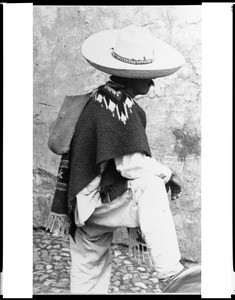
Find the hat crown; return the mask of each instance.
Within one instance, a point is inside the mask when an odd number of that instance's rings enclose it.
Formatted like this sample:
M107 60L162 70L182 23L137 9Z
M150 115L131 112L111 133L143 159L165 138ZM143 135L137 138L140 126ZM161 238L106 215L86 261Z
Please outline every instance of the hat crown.
M153 38L151 34L147 28L141 27L134 25L130 25L120 30L116 43L113 49L116 54L122 57L130 59L138 60L153 59L154 57L153 44L152 42Z

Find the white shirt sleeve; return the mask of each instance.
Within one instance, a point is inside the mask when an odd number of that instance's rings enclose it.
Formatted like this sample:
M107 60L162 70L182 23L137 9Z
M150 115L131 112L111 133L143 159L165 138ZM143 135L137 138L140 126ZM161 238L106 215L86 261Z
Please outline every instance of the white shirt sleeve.
M139 152L131 154L130 154L115 158L116 169L120 172L123 177L130 179L136 179L149 174L158 176L163 179L165 183L167 183L172 175L172 171L166 166L160 163L155 159L144 154Z

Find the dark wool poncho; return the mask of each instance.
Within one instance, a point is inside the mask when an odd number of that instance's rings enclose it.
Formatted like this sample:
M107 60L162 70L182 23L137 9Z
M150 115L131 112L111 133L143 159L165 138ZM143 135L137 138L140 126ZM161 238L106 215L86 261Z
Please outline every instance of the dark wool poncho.
M150 156L150 149L145 131L146 123L146 115L142 108L134 101L127 96L124 92L119 93L119 98L114 94L115 90L110 91L107 86L99 87L96 97L90 99L81 115L77 124L71 146L70 175L68 195L70 199L74 197L96 177L100 172L100 166L102 162L114 159L116 157L136 152L143 152ZM106 175L101 182L102 188L111 184L117 179L119 173L112 167L109 168L113 171L108 178Z
M133 99L128 96L121 87L109 81L106 85L99 87L93 95L88 101L78 120L72 140L71 144L71 148L68 155L69 159L69 175L67 195L68 207L68 213L71 222L70 233L72 237L75 230L75 226L73 212L76 200L76 195L91 182L94 178L100 174L100 168L103 162L109 162L103 172L100 187L101 199L105 202L107 197L111 201L122 194L127 188L127 179L122 177L115 167L114 158L120 156L137 152L142 152L151 157L151 153L145 130L146 126L146 116L144 111Z

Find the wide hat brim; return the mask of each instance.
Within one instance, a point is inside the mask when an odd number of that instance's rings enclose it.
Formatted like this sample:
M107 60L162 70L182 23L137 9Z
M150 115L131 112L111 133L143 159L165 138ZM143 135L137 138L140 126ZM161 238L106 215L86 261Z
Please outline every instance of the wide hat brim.
M126 63L114 58L111 54L116 42L120 29L115 29L111 30L107 30L96 33L86 39L82 45L81 50L83 55L92 66L101 71L116 76L128 78L145 78L152 79L167 76L172 74L179 70L185 62L184 58L180 52L168 44L156 38L153 38L153 45L155 56L154 61L148 64L138 65Z

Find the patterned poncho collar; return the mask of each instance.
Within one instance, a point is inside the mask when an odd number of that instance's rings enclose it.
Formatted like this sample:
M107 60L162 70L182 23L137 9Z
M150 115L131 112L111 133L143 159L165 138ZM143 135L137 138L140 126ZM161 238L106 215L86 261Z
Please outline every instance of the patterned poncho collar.
M136 152L142 152L151 157L150 149L145 131L146 123L146 115L142 108L125 91L121 85L109 81L95 90L79 117L71 143L70 151L62 156L58 173L57 184L51 208L51 216L48 225L48 229L52 230L55 225L60 233L65 233L69 232L73 235L75 228L73 212L76 200L76 195L94 179L100 172L100 167L103 162L112 162L115 157ZM125 181L110 163L101 181L101 188L110 192L117 196L119 193L124 191L125 185Z

